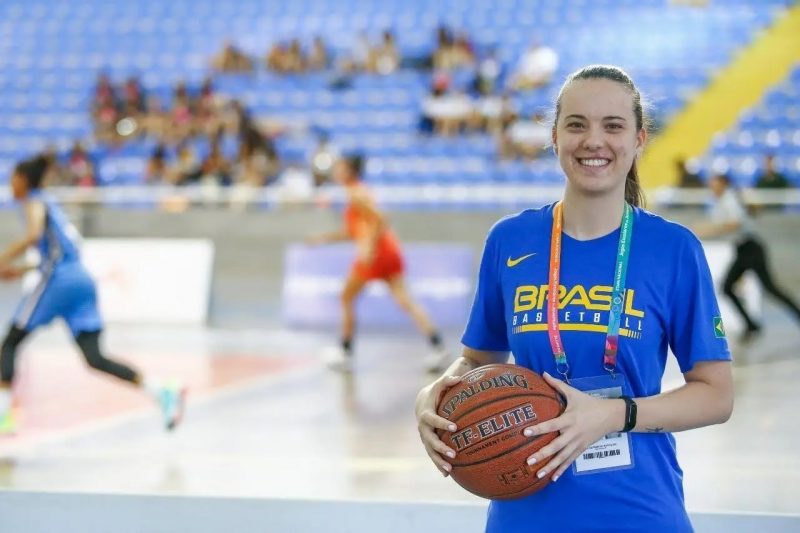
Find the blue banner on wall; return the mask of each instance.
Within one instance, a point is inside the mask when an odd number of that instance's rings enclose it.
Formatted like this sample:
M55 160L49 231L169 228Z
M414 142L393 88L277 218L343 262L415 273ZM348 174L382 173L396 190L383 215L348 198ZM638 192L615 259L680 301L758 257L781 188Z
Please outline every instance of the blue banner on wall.
M354 246L348 243L313 247L298 244L289 246L285 254L282 302L285 323L292 327L331 328L339 326L341 319L340 293L355 256ZM439 328L464 326L474 294L473 274L476 268L473 251L469 246L448 244L405 244L403 248L406 286ZM368 284L362 293L357 305L357 326L389 326L412 325L411 319L400 310L393 300L385 283L376 280Z

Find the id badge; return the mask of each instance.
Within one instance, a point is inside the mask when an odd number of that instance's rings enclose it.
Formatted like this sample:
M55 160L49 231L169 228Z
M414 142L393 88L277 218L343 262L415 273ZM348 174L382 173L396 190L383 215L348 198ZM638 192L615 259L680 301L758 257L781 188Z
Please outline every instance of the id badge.
M590 446L573 462L573 471L575 475L591 474L613 470L633 468L634 464L630 434L626 433L615 432L606 435ZM594 397L601 398L618 398L624 395L626 384L625 376L617 372L613 377L609 374L570 380L570 385Z

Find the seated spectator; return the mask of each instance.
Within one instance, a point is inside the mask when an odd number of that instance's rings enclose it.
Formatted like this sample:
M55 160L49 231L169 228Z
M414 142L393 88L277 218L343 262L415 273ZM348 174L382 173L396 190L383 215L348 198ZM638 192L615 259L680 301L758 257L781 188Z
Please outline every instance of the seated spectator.
M452 70L471 65L474 61L474 53L472 47L466 34L461 33L454 37L449 29L445 26L440 26L437 30L437 45L432 58L432 66L437 70Z
M226 40L220 53L212 58L211 65L212 69L222 72L239 73L251 72L254 68L252 59L245 54L228 40Z
M95 166L82 144L76 140L67 157L67 170L71 184L80 187L94 187L96 184L96 179Z
M557 52L553 49L544 45L534 44L523 54L511 79L511 87L516 90L532 90L548 84L557 70L559 61Z
M382 42L371 51L371 70L377 73L384 75L390 74L394 72L398 69L400 62L400 57L395 42L393 33L389 30L385 30L382 35Z
M198 178L199 182L205 185L209 185L226 186L231 184L231 179L230 164L224 156L221 150L220 143L220 136L216 136L212 141L209 153L202 163L200 174Z
M154 149L148 160L145 172L145 182L149 184L155 184L162 183L167 181L166 152L166 148L164 144L160 143Z
M108 74L104 72L100 72L98 75L92 100L92 108L94 112L100 105L109 101L116 103L116 96L113 85Z
M516 118L516 108L509 94L505 94L501 96L493 94L481 95L476 99L475 108L472 125L473 129L487 132L493 134L498 134L502 132L508 124Z
M290 43L285 61L284 72L287 73L297 74L305 72L307 62L298 39L293 39Z
M215 94L211 77L206 77L202 85L193 107L196 111L197 130L205 134L210 136L217 132L221 124L220 109L219 102Z
M476 75L473 81L473 90L477 93L483 96L493 95L497 90L499 83L498 83L502 73L502 65L500 61L497 57L495 48L491 48L485 57L479 61L476 71Z
M175 88L173 99L172 112L172 122L171 126L172 132L172 137L176 142L180 142L191 136L194 130L194 120L192 102L189 96L187 88L184 82L179 82Z
M774 156L775 155L769 154L765 156L764 173L760 175L756 182L755 186L756 188L767 189L788 188L792 186L791 184L785 175L777 171L775 167Z
M234 171L236 183L252 187L260 187L268 184L275 180L280 170L280 165L274 145L270 139L254 128L250 128L245 134L240 142L238 162Z
M70 175L61 163L55 146L51 144L44 149L42 154L45 158L47 162L47 169L44 176L44 182L47 187L55 187L72 185Z
M305 71L306 67L306 60L304 56L298 39L294 39L287 45L284 43L275 43L270 50L266 60L267 68L277 73L284 74L301 73Z
M170 139L170 131L171 119L169 114L164 108L160 99L155 96L148 97L147 110L142 120L142 129L144 134L153 138L159 142L164 142Z
M181 142L178 146L175 162L168 168L166 176L168 182L174 185L182 185L197 181L200 175L200 170L197 159L192 149L187 142Z
M466 94L448 91L449 81L446 77L440 76L435 80L430 95L423 101L421 127L423 131L432 131L439 135L450 136L457 134L465 127L472 115L472 102Z
M530 160L537 158L544 151L551 141L552 130L545 122L545 117L541 114L535 114L529 119L517 119L510 122L502 134L499 152L501 159L513 159L522 158Z
M134 77L129 77L126 81L123 90L123 106L136 111L137 115L146 111L146 101L145 94L138 79Z
M704 188L705 184L698 173L689 168L689 165L682 157L675 160L678 176L678 183L679 187L690 188Z
M329 65L329 61L328 52L324 42L320 36L316 36L313 41L312 48L307 61L307 67L309 71L322 71L327 69Z
M105 94L97 104L93 114L94 128L95 137L98 141L106 143L113 143L117 140L116 125L120 117L120 114L116 103L113 97Z

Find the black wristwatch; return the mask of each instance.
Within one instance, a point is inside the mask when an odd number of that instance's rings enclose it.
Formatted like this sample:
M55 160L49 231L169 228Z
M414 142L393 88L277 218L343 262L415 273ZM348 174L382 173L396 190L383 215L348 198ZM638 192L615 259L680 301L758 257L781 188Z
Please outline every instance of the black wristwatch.
M626 405L625 420L625 424L621 431L622 432L628 432L632 430L636 425L637 421L637 405L635 401L631 398L627 396L622 396L619 398L624 401Z

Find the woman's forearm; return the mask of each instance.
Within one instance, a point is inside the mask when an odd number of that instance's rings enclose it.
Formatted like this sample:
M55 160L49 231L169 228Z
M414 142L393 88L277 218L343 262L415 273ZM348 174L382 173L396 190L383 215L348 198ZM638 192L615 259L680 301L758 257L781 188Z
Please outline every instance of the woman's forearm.
M697 381L687 383L677 389L651 397L637 398L636 402L638 407L637 418L637 423L633 431L640 432L678 432L710 425L723 423L728 420L731 414L733 403L732 395L712 384Z
M6 265L10 263L15 259L23 255L26 251L33 243L31 239L26 237L26 238L15 241L8 246L0 255L0 265Z

